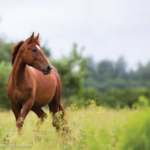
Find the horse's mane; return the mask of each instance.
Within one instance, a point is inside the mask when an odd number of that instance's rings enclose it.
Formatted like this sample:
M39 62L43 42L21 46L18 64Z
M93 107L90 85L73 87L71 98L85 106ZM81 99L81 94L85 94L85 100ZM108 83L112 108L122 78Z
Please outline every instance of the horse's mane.
M11 56L11 64L13 65L15 61L15 59L19 50L21 46L24 42L25 41L22 41L18 42L14 47L13 45L13 50Z
M11 56L11 64L13 65L15 61L15 59L20 48L22 44L28 40L28 38L26 41L22 41L18 42L14 47L13 45L13 50ZM40 46L40 44L39 40L33 39L33 42Z

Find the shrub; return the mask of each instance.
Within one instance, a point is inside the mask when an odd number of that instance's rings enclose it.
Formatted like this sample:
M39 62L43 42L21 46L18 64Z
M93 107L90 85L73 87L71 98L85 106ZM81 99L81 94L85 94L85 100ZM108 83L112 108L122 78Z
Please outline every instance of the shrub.
M8 109L10 108L10 104L8 99L6 91L7 87L8 78L11 70L11 65L7 63L1 62L0 65L0 109Z
M147 110L143 111L139 111L134 113L131 117L132 118L128 120L125 125L124 128L125 131L122 134L119 139L118 145L120 150L149 150L150 148L150 116L149 117L150 112L149 107Z

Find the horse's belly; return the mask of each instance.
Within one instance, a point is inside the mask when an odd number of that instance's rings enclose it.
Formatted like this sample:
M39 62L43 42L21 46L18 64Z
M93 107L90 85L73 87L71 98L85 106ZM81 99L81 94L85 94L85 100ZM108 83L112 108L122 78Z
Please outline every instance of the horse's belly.
M56 80L54 76L53 75L48 75L45 80L45 78L44 77L43 81L41 77L40 81L37 82L37 88L35 97L35 101L34 105L39 106L37 107L42 107L46 105L51 101L55 94L56 90Z

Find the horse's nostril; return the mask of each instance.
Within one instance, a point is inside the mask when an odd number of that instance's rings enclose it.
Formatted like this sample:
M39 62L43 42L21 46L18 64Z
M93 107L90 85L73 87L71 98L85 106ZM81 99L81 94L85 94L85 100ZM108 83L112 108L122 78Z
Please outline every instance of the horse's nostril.
M48 65L47 70L50 71L51 69L50 65L49 67Z

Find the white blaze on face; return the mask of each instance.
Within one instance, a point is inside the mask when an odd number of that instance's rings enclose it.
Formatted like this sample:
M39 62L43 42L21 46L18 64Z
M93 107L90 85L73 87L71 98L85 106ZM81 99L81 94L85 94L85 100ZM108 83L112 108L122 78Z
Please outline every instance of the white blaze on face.
M40 49L40 48L37 44L36 46L39 51Z

